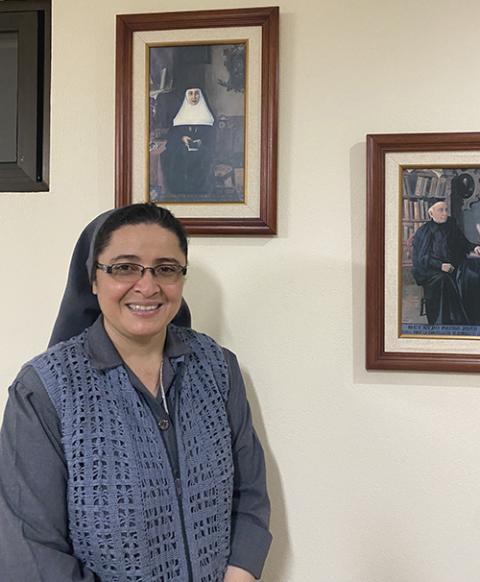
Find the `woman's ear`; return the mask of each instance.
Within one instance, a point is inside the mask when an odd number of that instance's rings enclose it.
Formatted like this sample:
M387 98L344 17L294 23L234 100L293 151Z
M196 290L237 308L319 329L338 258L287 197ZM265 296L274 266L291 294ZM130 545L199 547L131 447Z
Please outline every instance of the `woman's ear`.
M92 284L92 293L95 295L97 295L97 288L96 281L93 281Z

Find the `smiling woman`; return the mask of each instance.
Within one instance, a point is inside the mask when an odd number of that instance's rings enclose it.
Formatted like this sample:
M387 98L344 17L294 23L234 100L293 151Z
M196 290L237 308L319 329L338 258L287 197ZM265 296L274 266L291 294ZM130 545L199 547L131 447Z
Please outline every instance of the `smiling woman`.
M154 395L157 391L159 374L162 364L167 325L173 320L181 305L184 277L187 257L181 247L186 248L186 236L181 232L181 239L172 231L158 224L127 224L110 233L113 221L108 219L99 232L100 243L109 234L109 241L98 255L99 246L94 250L95 270L92 286L93 293L97 295L106 331L124 360ZM142 351L138 354L137 341L141 341Z
M178 239L174 233L155 224L126 225L113 232L108 245L98 257L96 276L93 282L93 291L97 296L104 319L105 329L116 345L121 345L125 348L137 338L148 339L152 348L161 355L166 335L166 328L180 308L183 286L183 274L173 268L181 266L182 271L186 266L186 257L180 247ZM165 277L159 267L163 269L170 268L169 276ZM110 271L102 269L101 263L107 263ZM143 267L144 263L151 267Z
M0 518L8 544L0 545L0 570L7 580L131 582L141 580L180 582L248 582L260 576L271 538L268 528L269 510L262 448L253 429L243 382L235 356L206 335L171 324L182 304L182 293L187 264L187 240L182 226L169 211L151 204L137 204L111 212L96 234L89 262L89 276L102 316L86 331L54 346L25 366L12 387L0 439ZM19 553L27 559L15 560Z

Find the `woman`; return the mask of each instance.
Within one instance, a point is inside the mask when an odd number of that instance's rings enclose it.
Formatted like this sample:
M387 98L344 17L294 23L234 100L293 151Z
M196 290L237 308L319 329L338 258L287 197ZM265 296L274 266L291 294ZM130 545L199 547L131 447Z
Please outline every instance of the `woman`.
M173 125L168 134L166 149L162 155L162 165L167 184L168 192L175 194L203 194L213 191L213 177L212 164L214 148L214 118L208 106L200 88L193 87L186 90L182 104L173 121Z
M80 333L95 322L100 314L100 310L97 298L91 291L90 273L93 265L93 241L99 229L113 211L109 210L98 216L87 225L82 232L76 244L72 255L65 292L61 303L59 312L49 343L49 348L58 342L68 339ZM185 327L191 327L191 315L187 304L183 299L180 310L175 317L172 323Z
M270 541L263 453L254 432L236 357L206 336L171 324L182 303L182 292L187 266L187 240L181 224L166 210L148 203L118 209L107 216L95 235L89 262L92 291L98 300L102 316L86 331L54 346L25 365L11 388L0 439L0 520L3 538L0 547L0 576L1 580L64 582L249 582L260 575Z

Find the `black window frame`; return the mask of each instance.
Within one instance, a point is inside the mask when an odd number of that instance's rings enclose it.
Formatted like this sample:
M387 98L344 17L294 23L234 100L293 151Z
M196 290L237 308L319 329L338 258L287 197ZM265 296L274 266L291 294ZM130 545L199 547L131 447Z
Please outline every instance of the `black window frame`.
M17 139L16 162L0 162L0 192L36 192L49 190L50 107L51 47L51 0L2 0L0 4L0 32L16 32L18 40L18 53L17 76L18 81L17 104Z

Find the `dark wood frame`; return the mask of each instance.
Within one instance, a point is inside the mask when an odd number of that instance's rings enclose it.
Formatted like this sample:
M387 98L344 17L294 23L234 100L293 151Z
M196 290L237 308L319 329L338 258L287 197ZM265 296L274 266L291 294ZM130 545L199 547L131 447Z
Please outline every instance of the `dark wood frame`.
M366 289L366 369L407 370L453 372L480 372L480 341L478 355L474 354L411 352L385 352L385 165L385 156L390 153L411 152L435 152L478 151L480 160L480 133L433 133L429 134L378 134L367 135L367 264Z
M260 198L260 216L253 218L180 218L189 234L212 235L271 235L276 233L277 211L277 147L278 119L278 50L279 10L277 6L257 8L145 14L118 15L116 30L116 117L115 156L116 160L115 179L116 207L131 203L132 197L132 62L133 34L139 31L258 26L262 27L262 72Z
M17 162L0 162L0 191L14 192L37 191L48 191L49 187L50 108L50 86L51 14L51 2L46 0L0 2L0 14L4 23L0 23L0 30L17 31L19 36L18 49L18 86L17 109Z

